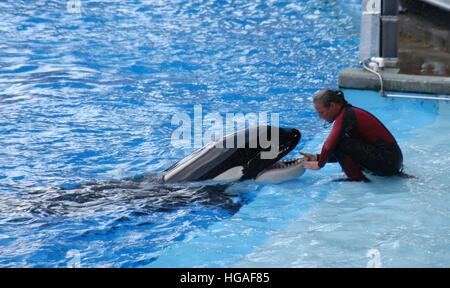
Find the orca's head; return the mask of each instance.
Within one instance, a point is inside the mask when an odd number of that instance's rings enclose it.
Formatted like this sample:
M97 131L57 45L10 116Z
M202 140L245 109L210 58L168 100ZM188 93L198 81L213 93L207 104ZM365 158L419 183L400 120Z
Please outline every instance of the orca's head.
M206 180L210 179L221 180L238 180L255 179L262 172L271 167L296 147L300 140L301 136L300 132L294 128L281 128L273 126L259 126L245 129L226 136L215 142L211 142L169 168L165 172L163 179L169 182Z
M244 169L242 178L239 180L251 179L255 179L259 173L272 166L294 149L299 142L302 134L295 128L281 128L273 126L260 126L254 128L258 129L258 137L257 141L252 135L252 128L244 130L246 134L248 134L247 140L248 139L246 148L241 150L241 153L244 164ZM257 143L256 148L253 148L255 143Z

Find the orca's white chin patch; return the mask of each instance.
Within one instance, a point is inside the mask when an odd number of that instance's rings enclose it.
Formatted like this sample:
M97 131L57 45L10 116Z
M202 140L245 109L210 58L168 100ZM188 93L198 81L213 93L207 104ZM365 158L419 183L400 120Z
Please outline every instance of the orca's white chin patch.
M278 183L291 180L300 177L305 171L303 164L304 158L297 158L294 159L279 161L274 164L270 167L259 173L254 181L260 182L267 183Z
M220 181L236 181L240 179L243 175L243 166L235 166L237 167L233 167L227 170L214 178L213 179L213 180Z

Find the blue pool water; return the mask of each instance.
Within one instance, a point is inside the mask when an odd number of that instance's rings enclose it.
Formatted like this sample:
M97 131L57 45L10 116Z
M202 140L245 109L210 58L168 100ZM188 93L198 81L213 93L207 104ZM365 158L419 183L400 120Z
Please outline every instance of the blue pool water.
M148 1L96 1L80 0L79 11L63 1L5 1L0 3L0 159L0 267L162 267L197 266L218 267L241 266L366 266L368 249L378 249L383 266L448 266L450 262L448 214L449 197L447 136L441 131L448 131L448 107L434 102L382 100L373 92L345 91L349 99L380 117L397 137L404 151L406 171L421 177L412 180L375 178L370 185L330 182L342 174L338 167L331 165L316 173L308 172L297 180L277 185L238 184L228 187L199 184L165 186L157 182L154 175L191 152L171 146L171 135L176 128L171 122L176 113L193 114L194 105L202 105L203 113L280 113L280 125L300 128L304 137L296 150L318 150L328 130L317 118L310 103L312 93L321 88L336 86L338 71L343 67L357 65L360 1Z

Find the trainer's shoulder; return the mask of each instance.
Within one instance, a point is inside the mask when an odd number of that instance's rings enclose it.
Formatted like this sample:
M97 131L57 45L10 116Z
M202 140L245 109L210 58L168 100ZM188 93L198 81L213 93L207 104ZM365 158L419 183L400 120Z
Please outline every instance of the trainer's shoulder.
M349 107L357 114L360 114L373 117L376 118L378 118L370 112L362 108L354 106Z

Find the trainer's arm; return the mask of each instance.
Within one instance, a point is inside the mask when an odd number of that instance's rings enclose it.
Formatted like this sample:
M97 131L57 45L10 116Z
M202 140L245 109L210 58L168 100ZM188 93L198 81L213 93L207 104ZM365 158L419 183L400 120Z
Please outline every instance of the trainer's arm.
M332 156L332 152L335 148L341 136L341 131L343 131L343 123L344 111L342 110L336 119L333 125L333 127L325 142L322 147L320 155L318 161L318 165L321 169L326 164L331 157Z
M307 161L303 162L303 167L306 169L314 170L318 170L322 167L319 166L319 162L317 161Z

